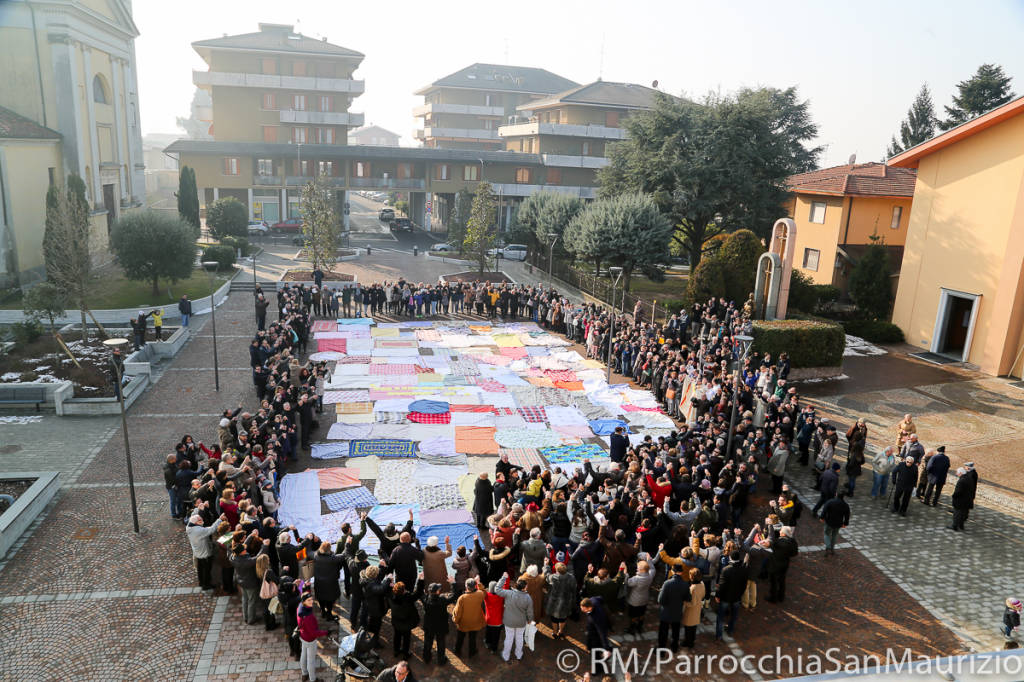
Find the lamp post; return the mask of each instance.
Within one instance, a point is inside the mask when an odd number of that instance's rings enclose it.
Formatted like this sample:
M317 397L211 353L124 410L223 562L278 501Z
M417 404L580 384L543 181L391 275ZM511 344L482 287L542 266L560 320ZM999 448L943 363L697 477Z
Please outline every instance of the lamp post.
M739 390L739 370L743 363L746 359L753 341L753 337L743 334L732 337L741 343L742 352L741 357L737 362L734 372L734 377L732 403L729 434L727 442L727 451L725 454L726 461L733 456L733 452L732 445L735 431Z
M611 312L608 349L608 365L606 382L610 384L612 363L612 343L614 335L615 325L615 289L622 275L622 267L609 267L609 274L615 276L613 283Z
M256 292L258 285L257 279L256 264L256 256L255 252L251 255L252 261L253 279L254 291L254 297L256 296ZM254 315L258 325L258 316L256 313L256 309L254 304Z
M210 295L213 342L214 368L215 374L215 390L219 392L219 367L217 345L214 296L215 292L213 274L219 264L215 261L203 261L202 264L208 275L210 282L211 291Z
M120 349L128 345L128 340L123 338L109 338L102 343L110 349L110 361L112 365L116 384L115 389L119 402L124 440L125 452L134 532L139 533L139 524L132 463L131 458L125 406L122 385L122 368L115 358L115 353Z
M547 236L549 240L549 285L553 290L553 248L559 236L557 233L549 232Z

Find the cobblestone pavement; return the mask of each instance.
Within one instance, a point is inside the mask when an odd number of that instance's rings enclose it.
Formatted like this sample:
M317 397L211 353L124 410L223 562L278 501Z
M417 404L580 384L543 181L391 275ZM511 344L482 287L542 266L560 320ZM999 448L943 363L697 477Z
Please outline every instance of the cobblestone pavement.
M215 418L225 406L254 404L245 339L253 321L248 296L235 293L217 313L220 392L213 388L213 331L204 315L193 326L194 337L171 364L158 370L156 383L129 411L129 425L142 531L137 537L131 530L122 438L116 420L62 420L47 416L40 424L0 425L1 446L19 445L19 451L0 450L0 467L21 469L51 453L68 478L50 513L0 567L0 616L12 632L0 642L0 665L16 679L298 679L297 664L289 656L281 632L241 624L239 598L198 593L182 526L170 520L160 472L161 458L184 432L212 439ZM907 518L895 517L864 498L866 475L853 505L853 520L835 557L824 557L820 525L806 513L796 532L803 549L790 571L788 598L783 606L765 603L741 614L736 641L714 642L712 622L701 627L696 653L770 655L778 645L785 652L820 652L833 645L844 654L882 654L890 647L909 647L917 654L935 655L1002 646L995 630L1005 595L1024 592L1014 560L1024 522L1016 513L1001 512L983 500L962 535L941 529L950 520L946 511L914 503ZM996 380L958 381L856 395L814 398L839 419L872 407L874 437L897 420L910 399L943 406L947 413L917 411L920 431L944 428L960 401L969 401L978 419L955 424L982 448L992 433L1019 433L1022 400ZM472 661L454 658L447 670L421 663L421 631L415 631L413 668L420 679L556 680L573 677L558 673L552 664L559 650L569 648L584 656L581 625L573 623L566 642L551 641L544 626L531 662L507 666L485 651ZM383 254L366 279L398 276L427 277L410 272L409 257ZM627 654L633 646L645 658L657 633L651 606L644 638L613 636ZM337 652L327 641L321 647L321 674L327 679ZM814 502L808 471L792 470L791 481ZM764 514L767 495L755 496L751 521ZM291 470L330 465L304 455ZM700 679L756 679L760 676L702 674ZM390 628L384 625L385 661L390 665ZM347 605L343 599L338 610L346 627ZM659 679L680 679L664 670Z

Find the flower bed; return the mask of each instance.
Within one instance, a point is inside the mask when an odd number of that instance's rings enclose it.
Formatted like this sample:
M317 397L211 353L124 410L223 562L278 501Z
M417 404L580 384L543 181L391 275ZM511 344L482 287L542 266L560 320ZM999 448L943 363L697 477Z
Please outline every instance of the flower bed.
M287 282L314 282L312 270L287 270L281 280ZM325 271L323 278L324 281L346 282L355 281L354 275L332 271Z
M95 333L87 344L82 342L78 332L62 336L81 366L77 367L59 345L53 336L46 334L31 343L17 345L0 358L0 383L24 383L28 382L55 383L70 381L74 384L74 397L105 397L114 395L109 373L109 352Z

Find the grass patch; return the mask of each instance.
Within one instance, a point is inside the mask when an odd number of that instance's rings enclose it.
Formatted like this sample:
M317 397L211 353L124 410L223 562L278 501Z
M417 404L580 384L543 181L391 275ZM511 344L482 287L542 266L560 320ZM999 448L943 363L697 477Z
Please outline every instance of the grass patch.
M196 269L188 279L180 280L174 284L161 280L159 295L153 295L150 283L128 280L118 266L112 266L101 271L92 285L92 292L89 298L90 307L97 310L104 309L144 308L173 303L180 299L182 295L187 295L193 301L210 295L211 291L207 273L201 269ZM214 287L218 288L234 275L235 267L230 272L214 274ZM1 309L22 309L22 300L18 297L1 303Z

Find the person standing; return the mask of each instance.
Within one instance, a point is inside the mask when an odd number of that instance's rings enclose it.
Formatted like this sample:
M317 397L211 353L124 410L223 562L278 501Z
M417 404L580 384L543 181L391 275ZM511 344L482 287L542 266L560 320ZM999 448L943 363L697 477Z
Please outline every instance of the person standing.
M768 462L766 468L772 479L772 493L777 496L782 490L782 485L784 478L786 466L789 455L789 448L788 443L784 437L774 451L771 458Z
M609 623L608 614L601 596L592 596L583 599L580 603L580 611L587 616L585 645L590 652L596 649L610 649L610 644L608 637Z
M948 457L945 453L945 446L940 446L930 460L926 466L927 486L922 502L935 507L941 494L941 491L946 481L948 472L950 468L950 461Z
M321 637L328 636L328 632L320 629L313 608L313 593L306 593L297 611L299 633L301 646L300 663L303 678L315 682L316 678L317 652L317 640Z
M662 584L658 594L659 614L658 648L665 648L669 642L669 632L671 629L671 649L674 653L679 647L679 639L684 607L689 597L689 585L684 578L683 573L685 567L681 562L672 566L672 576Z
M623 427L617 426L610 438L610 457L611 461L620 463L625 459L627 450L629 446L629 439L624 433Z
M222 517L209 526L204 526L201 515L195 514L189 519L186 531L191 546L196 567L198 580L200 587L203 591L210 591L214 589L211 580L211 576L214 553L212 541L212 536L216 531L217 526Z
M964 525L973 506L976 493L978 477L972 461L957 470L958 480L952 495L953 519L952 523L948 528L955 531L965 531Z
M768 562L769 583L770 583L768 602L775 603L781 603L785 600L786 577L791 559L798 554L798 544L792 537L792 527L784 526L779 532L779 536L771 544L771 552Z
M626 579L626 603L630 624L626 633L640 635L643 631L643 622L646 610L650 597L650 588L654 577L646 560L637 561L636 574Z
M683 646L692 650L695 645L695 639L697 628L700 623L703 603L706 593L701 570L695 567L689 569L689 595L683 609L682 622L684 633Z
M824 524L824 542L826 555L835 555L834 549L838 535L840 529L847 527L850 517L850 509L848 504L845 500L846 492L840 492L836 497L828 501L822 509L820 519Z
M468 638L468 656L471 658L477 655L477 634L486 626L484 607L486 592L476 578L470 578L465 581L466 591L460 596L456 602L452 617L457 629L455 645L453 650L456 656L461 658L463 642Z
M820 494L819 499L812 509L813 514L818 515L819 510L830 500L834 498L838 489L839 476L838 473L841 465L837 462L833 462L828 470L821 475L820 482Z
M898 513L902 516L906 516L910 498L914 491L918 478L918 469L913 456L907 455L902 464L897 467L894 472L895 483L893 500L892 513Z
M162 341L162 318L164 313L162 308L156 308L149 314L152 316L154 324L154 333L156 341Z
M520 580L515 583L515 590L504 589L495 584L490 591L497 596L504 598L504 610L502 623L505 630L505 636L502 657L504 661L510 662L514 645L516 660L522 660L525 630L528 623L532 621L533 611L533 600L525 591L526 586L525 581ZM503 578L509 578L507 572Z
M446 639L449 629L449 617L447 607L457 598L450 592L442 594L442 585L435 582L430 584L423 599L423 662L429 664L431 660L431 652L432 646L436 647L437 663L442 666L448 663L446 652Z
M178 304L178 308L181 318L181 323L184 328L188 329L189 325L189 321L192 314L192 305L187 295L183 295Z
M255 300L255 311L257 319L257 327L258 331L264 331L265 329L266 313L269 306L269 303L261 293Z
M728 564L723 567L720 573L717 586L717 594L718 604L716 626L716 639L722 640L724 624L724 632L734 637L736 622L745 590L746 591L749 572L747 567L742 562L742 555L738 550L734 550L728 558Z
M494 513L493 486L489 480L487 472L482 472L476 482L474 489L474 495L473 512L475 516L477 528L481 530L488 530L487 518Z
M876 454L872 461L873 477L873 481L871 493L871 499L874 500L880 496L885 497L890 477L897 464L893 446L888 446L883 451Z

